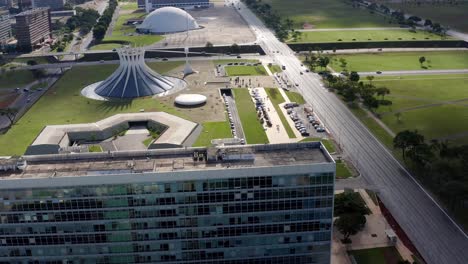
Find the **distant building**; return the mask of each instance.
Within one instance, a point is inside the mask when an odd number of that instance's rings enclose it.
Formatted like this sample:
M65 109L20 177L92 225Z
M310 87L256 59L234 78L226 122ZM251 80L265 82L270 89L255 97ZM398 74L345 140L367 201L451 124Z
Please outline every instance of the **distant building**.
M18 41L18 47L23 50L32 50L34 46L42 42L50 37L51 31L51 23L50 8L37 8L35 9L27 10L15 16L16 20L16 37Z
M7 8L11 7L11 0L0 0L0 7L7 7Z
M182 8L187 7L196 7L194 6L203 7L209 7L210 5L210 0L138 0L138 7L141 8L145 8L148 13L152 10L162 7L170 6L174 7L178 7Z
M32 8L44 7L48 7L52 10L56 10L63 9L65 2L65 0L32 0Z
M11 32L11 26L10 19L9 15L0 15L0 45L4 44L12 37Z
M17 3L18 7L22 9L22 10L26 10L32 8L32 0L17 0Z

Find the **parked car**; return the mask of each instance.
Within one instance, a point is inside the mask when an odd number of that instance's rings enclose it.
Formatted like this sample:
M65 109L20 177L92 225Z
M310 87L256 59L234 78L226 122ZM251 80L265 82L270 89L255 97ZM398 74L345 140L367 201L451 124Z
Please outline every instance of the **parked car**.
M319 132L325 132L325 128L320 126L316 128L316 131Z

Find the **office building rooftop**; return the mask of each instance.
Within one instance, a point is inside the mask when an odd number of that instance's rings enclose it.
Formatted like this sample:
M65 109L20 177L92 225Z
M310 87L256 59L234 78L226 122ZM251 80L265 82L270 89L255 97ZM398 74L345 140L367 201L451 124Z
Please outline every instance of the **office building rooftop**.
M320 142L309 142L305 143L283 144L228 146L208 148L198 148L170 149L124 152L96 153L90 153L59 155L24 156L27 165L22 171L1 177L5 179L48 178L75 176L93 176L114 174L147 173L210 170L281 166L302 165L322 163L333 163L334 161Z

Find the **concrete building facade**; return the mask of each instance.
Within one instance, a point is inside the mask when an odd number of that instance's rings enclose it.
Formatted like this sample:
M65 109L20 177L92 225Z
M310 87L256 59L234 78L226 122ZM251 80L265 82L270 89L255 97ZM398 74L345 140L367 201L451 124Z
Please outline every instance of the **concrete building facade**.
M11 32L12 34L11 28L11 24L9 15L0 15L0 45L2 45L6 43L12 37Z
M25 156L28 165L19 176L12 175L3 178L0 187L0 262L29 263L215 263L222 264L275 263L330 263L335 163L320 142L178 149L123 153L93 153L62 156Z
M52 10L58 10L63 9L63 8L65 4L65 0L32 0L32 8L47 7L51 9Z
M209 7L210 5L210 0L138 0L138 7L146 9L147 13L157 8L169 6L182 8L187 7L196 7L194 6L203 7Z
M16 37L18 41L18 48L25 50L31 50L36 45L42 42L46 39L50 37L51 31L51 17L49 8L37 8L35 9L27 10L15 16L16 20Z

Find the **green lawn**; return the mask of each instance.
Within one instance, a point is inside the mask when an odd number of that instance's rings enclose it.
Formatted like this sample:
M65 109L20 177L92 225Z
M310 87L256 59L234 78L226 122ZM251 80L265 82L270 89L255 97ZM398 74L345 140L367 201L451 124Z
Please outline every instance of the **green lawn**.
M378 78L373 81L377 86L384 86L390 89L391 93L387 98L393 102L392 106L383 106L376 110L382 115L382 121L395 132L397 132L407 129L418 130L429 139L442 137L463 132L468 131L467 101L455 102L449 104L439 105L430 105L448 101L463 99L468 99L468 75L428 75L424 76L405 76L400 79L387 77ZM400 121L394 113L401 111ZM418 109L410 109L413 107L422 107Z
M257 118L257 114L250 94L249 93L248 89L233 89L237 108L241 121L247 144L265 144L269 142L263 127Z
M296 43L323 42L350 42L354 41L358 42L367 41L386 41L384 40L393 41L432 40L441 40L441 37L435 34L425 31L419 30L415 32L412 32L407 29L392 29L390 30L349 30L343 31L322 31L302 32L301 38L296 41ZM295 43L291 39L290 43ZM450 37L445 39L451 39Z
M338 71L341 70L339 59L342 58L346 59L347 63L347 69L350 71L370 71L401 70L423 70L418 60L422 56L426 57L426 62L422 65L428 69L468 69L468 51L444 51L442 52L408 52L386 53L371 53L365 54L337 55L332 57L330 66Z
M97 145L92 145L88 147L88 151L91 152L103 152L103 150L101 146Z
M284 98L278 90L279 89L273 88L266 88L265 90L267 94L275 108L275 109L278 114L281 121L287 133L289 138L296 138L294 132L291 128L279 105L280 104L285 102Z
M268 75L263 65L260 65L256 66L225 66L225 70L227 75L230 76L263 76Z
M247 59L238 59L235 58L231 59L227 59L213 60L213 64L216 65L222 65L230 63L242 63L240 62L249 63L259 63L259 60Z
M203 125L203 129L200 135L197 140L193 145L195 147L206 146L210 146L211 144L211 140L215 139L226 138L232 138L231 130L230 126L229 121L222 121L220 122L208 122L201 124Z
M102 41L125 41L132 44L136 46L143 46L150 45L157 42L161 41L164 37L159 35L143 34L136 34L135 26L131 25L125 25L128 19L135 18L144 18L146 14L143 11L138 13L134 13L130 14L120 15L119 16L112 31L112 36L106 36Z
M344 1L340 0L314 1L294 0L263 0L263 2L271 4L273 10L277 11L283 18L290 17L294 22L294 28L302 28L305 22L316 28L343 28L366 27L382 27L395 26L388 23L382 16L374 14L370 14L369 11L358 8L354 8Z
M391 150L393 149L393 137L374 120L373 118L369 117L365 111L359 108L350 108L350 109L354 114L371 132L376 138L388 148Z
M34 77L31 71L25 70L19 70L15 71L7 71L3 73L0 74L0 89L5 88L13 88L20 87L24 85L28 84L34 81Z
M443 4L426 3L423 1L403 1L403 3L395 3L396 1L391 2L387 0L373 0L377 2L383 3L388 6L405 12L419 16L424 19L426 18L430 19L434 22L438 22L444 25L450 26L452 28L460 30L468 33L468 20L466 16L468 8L468 1L453 1L458 4L453 5L443 1L439 2Z
M299 104L305 104L305 101L302 95L296 92L286 91L285 90L286 94L291 102L295 102Z
M322 142L322 143L329 153L333 153L336 152L336 149L333 142L331 140L327 139L317 138L308 137L303 139L302 138L301 142L305 142L318 141Z
M282 72L282 70L280 66L279 65L271 64L273 65L268 65L269 70L274 74L274 73L278 73Z
M146 147L149 147L154 140L154 138L152 137L150 137L146 139L142 142Z
M115 48L119 48L122 47L122 44L112 43L107 43L103 44L99 44L91 47L90 50L111 50Z
M141 109L148 111L164 111L185 118L187 118L171 105L166 105L155 99L147 98L113 102L109 102L97 101L85 98L80 95L80 91L87 85L105 79L116 69L117 65L95 65L97 66L82 67L78 66L67 72L63 76L6 134L0 135L0 155L18 155L23 154L27 147L46 125L67 124L94 122L118 113L133 112L137 112ZM183 64L180 62L159 62L147 64L156 71L163 73Z
M122 2L122 0L119 4L121 10L137 10L138 7L136 2Z
M339 160L337 160L336 163L336 177L341 179L346 178L352 177L352 173L351 172L347 166L343 161Z
M395 247L383 247L381 248L375 248L349 251L348 254L352 255L356 261L357 264L394 264L398 262L398 261L402 259L400 255Z

